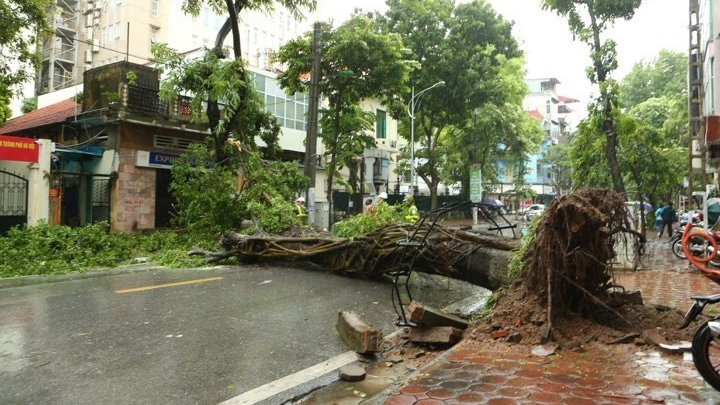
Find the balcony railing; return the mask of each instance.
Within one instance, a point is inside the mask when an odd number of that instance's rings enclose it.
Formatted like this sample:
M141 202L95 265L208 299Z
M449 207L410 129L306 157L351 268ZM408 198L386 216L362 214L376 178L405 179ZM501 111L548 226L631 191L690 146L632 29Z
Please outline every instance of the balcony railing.
M121 99L121 108L125 111L140 115L154 117L160 117L168 119L174 119L185 122L189 122L192 116L192 112L188 97L182 97L169 103L163 102L160 98L157 89L136 85L123 84Z

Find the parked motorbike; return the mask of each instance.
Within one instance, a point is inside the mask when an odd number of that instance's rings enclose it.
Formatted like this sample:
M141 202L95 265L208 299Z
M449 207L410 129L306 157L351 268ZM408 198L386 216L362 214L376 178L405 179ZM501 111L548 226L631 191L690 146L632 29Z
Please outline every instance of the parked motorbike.
M720 317L716 317L702 324L695 333L691 345L691 351L694 364L696 368L705 381L715 389L720 391L720 375L718 371L720 368L720 343ZM720 294L708 296L695 296L691 297L695 302L686 314L684 322L680 329L684 329L698 317L702 312L706 305L711 305L720 302ZM712 280L718 282L718 280L714 279Z
M702 377L714 388L720 391L720 317L715 317L701 325L695 333L692 342L691 349L694 365ZM701 230L692 230L692 224L688 224L685 228L681 243L689 262L714 282L720 284L720 269L706 266L716 259L718 244L717 235ZM691 296L695 302L685 315L685 319L681 329L687 327L702 313L705 306L720 302L720 294L706 296ZM694 256L689 249L692 238L699 238L704 240L703 244L709 245L712 249L705 257Z
M699 220L693 219L692 223L685 223L679 228L675 229L673 234L669 242L673 253L676 257L684 259L687 258L683 244L683 237L690 231L697 231L706 232L708 236L716 241L716 243L720 243L720 233L709 230L704 230ZM710 257L715 248L704 237L694 236L688 239L687 245L687 249L694 257ZM715 267L720 267L720 257L706 262Z

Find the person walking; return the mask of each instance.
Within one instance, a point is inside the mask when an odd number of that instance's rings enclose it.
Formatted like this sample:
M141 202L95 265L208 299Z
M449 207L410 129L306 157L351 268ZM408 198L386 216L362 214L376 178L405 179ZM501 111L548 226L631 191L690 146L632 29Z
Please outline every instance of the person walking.
M655 211L655 215L654 226L656 230L658 237L660 237L662 232L662 214L664 207L665 206L661 206Z
M667 228L667 233L670 238L673 234L672 224L676 221L676 212L673 207L673 203L669 201L663 209L661 216L662 220L661 229L658 237L662 237L665 229Z

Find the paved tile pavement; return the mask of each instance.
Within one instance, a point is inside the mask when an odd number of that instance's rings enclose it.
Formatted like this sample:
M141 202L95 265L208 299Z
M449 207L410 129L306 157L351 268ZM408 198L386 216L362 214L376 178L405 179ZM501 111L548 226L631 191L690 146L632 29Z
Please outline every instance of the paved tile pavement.
M387 405L432 405L479 404L502 405L525 404L570 404L574 405L613 404L720 404L720 393L706 385L695 369L690 354L666 354L648 346L591 344L575 350L561 350L547 357L533 355L529 346L480 342L467 339L426 367L412 374L393 391L371 403L383 403ZM666 305L684 310L690 303L689 296L720 293L720 287L689 266L687 262L673 256L665 239L659 239L652 234L643 268L635 272L617 272L616 281L630 290L640 290L645 302Z

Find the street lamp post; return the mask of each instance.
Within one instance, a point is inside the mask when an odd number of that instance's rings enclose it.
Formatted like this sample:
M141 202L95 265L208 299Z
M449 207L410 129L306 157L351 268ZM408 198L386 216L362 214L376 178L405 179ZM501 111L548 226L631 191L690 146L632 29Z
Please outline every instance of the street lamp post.
M415 109L416 105L422 94L431 89L445 85L445 81L439 81L431 86L424 89L416 94L415 93L415 86L412 87L412 92L411 99L408 104L407 109L408 114L411 119L410 153L411 153L410 159L411 163L411 180L410 178L412 192L413 194L415 189L416 183L415 175L414 148L414 131Z

